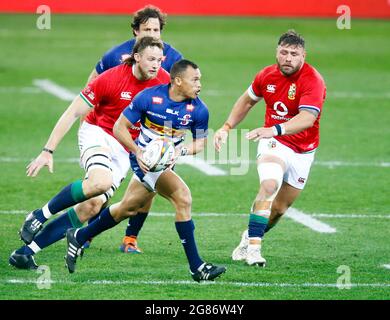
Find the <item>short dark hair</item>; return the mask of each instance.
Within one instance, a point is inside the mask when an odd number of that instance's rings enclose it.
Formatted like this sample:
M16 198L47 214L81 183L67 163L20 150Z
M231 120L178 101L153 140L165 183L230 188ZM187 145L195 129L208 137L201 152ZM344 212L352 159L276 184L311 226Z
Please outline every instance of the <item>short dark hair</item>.
M133 65L135 62L134 55L135 53L139 53L141 52L148 47L157 47L163 50L164 46L162 40L154 38L155 37L145 36L138 40L137 41L134 46L132 51L131 56L124 60L123 63L130 65Z
M291 29L286 32L287 33L282 34L280 38L279 37L278 45L282 45L282 46L286 45L290 46L291 45L296 46L300 46L304 48L305 48L305 42L304 38L300 35L294 30Z
M199 67L194 63L188 60L184 59L177 61L172 67L170 71L170 78L172 82L176 77L179 77L182 73L186 71L189 66L193 68L194 69L198 69Z
M145 23L148 19L153 18L158 18L160 23L160 31L162 31L164 26L166 23L166 14L163 14L160 9L154 6L150 5L148 5L141 9L136 12L135 12L131 26L133 30L133 35L135 36L136 35L134 31L135 30L139 30L141 24Z

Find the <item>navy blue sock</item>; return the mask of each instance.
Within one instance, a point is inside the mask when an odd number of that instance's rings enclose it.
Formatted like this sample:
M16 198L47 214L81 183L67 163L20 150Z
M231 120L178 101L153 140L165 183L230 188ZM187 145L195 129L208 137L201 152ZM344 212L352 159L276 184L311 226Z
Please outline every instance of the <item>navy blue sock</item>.
M98 214L92 217L88 220L88 224L90 224L98 218L101 211L98 213Z
M200 257L197 248L194 236L194 232L195 228L193 221L189 220L184 222L175 222L176 229L178 233L184 248L190 267L191 272L196 272L199 267L204 263Z
M52 215L61 211L78 203L82 202L88 198L83 194L82 185L82 180L78 180L65 187L55 196L49 201L47 205L47 209ZM35 211L34 214L37 219L38 220L43 223L47 221L47 219L44 215L42 208Z
M109 206L101 212L97 219L87 226L78 230L76 237L77 242L82 246L88 239L92 238L106 230L110 229L119 223L114 220L110 213Z
M24 245L21 247L17 250L16 249L16 253L26 255L34 255L34 252L26 245Z
M137 212L137 215L133 216L129 218L128 225L126 231L126 236L133 236L137 237L148 215L148 212Z
M269 219L263 216L261 216L251 213L250 215L248 227L248 234L249 238L254 238L252 237L261 238L263 237L268 224Z
M66 230L73 227L73 225L68 213L64 213L56 219L47 224L43 230L35 237L34 242L42 249L47 247L61 239L65 237Z
M44 249L52 244L65 237L66 230L73 227L79 227L83 225L79 220L73 208L67 212L63 214L56 219L47 224L44 228L33 240L40 249ZM30 247L26 245L17 250L17 253L31 255L35 254Z

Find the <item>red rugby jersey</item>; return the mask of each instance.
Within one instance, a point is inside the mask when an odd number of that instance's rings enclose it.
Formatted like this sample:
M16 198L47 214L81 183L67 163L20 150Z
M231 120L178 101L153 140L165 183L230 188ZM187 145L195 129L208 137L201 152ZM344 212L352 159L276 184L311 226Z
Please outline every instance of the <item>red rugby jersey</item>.
M276 64L266 67L259 72L248 89L248 93L253 100L258 100L263 97L266 104L265 121L264 126L268 127L286 122L298 114L301 109L309 109L316 110L319 114L313 126L296 134L290 135L276 136L275 139L299 153L309 152L317 148L319 144L319 124L322 108L326 95L326 88L323 78L315 68L305 62L301 69L297 72L290 76L283 75Z
M113 127L123 110L129 105L136 94L146 88L161 84L166 84L170 82L170 78L169 73L162 68L160 68L156 78L150 79L145 81L141 81L136 78L133 73L133 67L126 64L121 64L104 72L91 82L81 91L80 96L94 109L86 116L85 121L93 125L101 127L104 131L113 136ZM129 130L134 140L139 136L139 122L137 125Z

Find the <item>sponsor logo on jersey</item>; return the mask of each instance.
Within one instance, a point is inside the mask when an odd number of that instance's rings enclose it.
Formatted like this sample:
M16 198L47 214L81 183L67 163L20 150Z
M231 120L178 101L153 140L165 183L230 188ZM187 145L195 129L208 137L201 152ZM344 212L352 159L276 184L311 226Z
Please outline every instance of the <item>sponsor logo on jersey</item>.
M171 127L172 123L169 121L164 121L164 125L160 125L151 121L149 118L145 118L145 120L144 127L148 128L148 129L158 133L161 135L164 135L172 137L181 137L185 135L185 130L177 129L175 129Z
M306 179L302 177L299 177L298 180L299 183L304 184Z
M196 107L191 104L187 104L186 106L186 110L189 112L192 112L194 109Z
M167 108L166 111L166 113L174 115L178 115L179 113L179 111L177 110L175 111L169 108Z
M177 119L182 121L179 123L182 125L187 125L193 120L189 119L191 118L191 115L189 114L184 115L182 118Z
M288 92L288 99L293 100L295 99L296 91L296 84L294 83L292 84L291 84L289 89Z
M280 120L287 121L291 119L290 117L286 117L288 114L288 109L286 105L282 102L280 101L278 101L274 103L273 108L275 111L277 115L273 114L270 117L276 120Z
M163 98L161 97L152 97L152 103L155 104L162 104L163 102Z
M270 93L275 93L276 87L276 85L270 84L267 85L267 89L266 91Z
M131 92L121 92L121 96L120 99L123 100L130 100L132 99L132 95Z

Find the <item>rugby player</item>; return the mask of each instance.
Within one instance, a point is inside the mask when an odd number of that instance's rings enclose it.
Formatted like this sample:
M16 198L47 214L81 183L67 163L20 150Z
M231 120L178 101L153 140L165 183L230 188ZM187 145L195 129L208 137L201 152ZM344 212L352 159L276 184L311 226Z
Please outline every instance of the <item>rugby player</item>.
M116 139L113 135L113 127L121 112L129 105L136 94L146 88L165 83L169 83L170 79L168 72L161 68L163 56L163 44L161 40L146 36L140 39L133 48L133 53L124 63L105 72L90 83L74 100L58 121L42 151L37 158L30 163L27 168L27 175L35 177L44 166L48 166L50 172L53 172L53 154L60 142L78 118L87 115L78 132L80 155L80 163L87 174L84 179L75 181L68 185L41 208L33 211L27 216L20 231L21 239L27 244L12 253L9 259L10 264L18 268L28 269L37 267L33 255L53 243L64 237L65 231L69 228L79 226L91 217L97 214L113 194L129 171L128 152ZM57 219L49 223L44 230L37 235L46 221L53 215L77 204ZM135 139L139 133L139 124L134 123L129 132ZM139 209L148 211L150 203Z
M259 176L260 187L252 206L249 218L248 230L242 234L241 241L237 248L232 253L233 260L245 260L247 264L265 266L266 261L261 254L261 242L265 232L272 228L300 194L307 181L316 150L319 144L319 124L326 93L325 83L319 72L305 61L306 54L304 38L291 29L280 37L276 52L276 64L266 67L259 72L250 86L237 100L227 120L214 136L215 150L220 151L222 143L226 142L230 130L235 127L242 121L257 102L264 98L266 108L264 125L249 132L247 138L254 141L259 141L257 152L257 168Z
M96 220L84 228L72 228L67 231L67 244L66 263L70 273L74 273L78 256L82 255L84 242L93 237L113 227L126 218L135 214L144 206L151 201L157 193L171 202L176 212L175 225L186 255L192 277L195 281L212 280L226 271L225 267L218 266L205 262L200 256L197 249L194 233L195 228L191 215L192 198L190 190L183 180L169 167L162 171L150 172L142 159L143 148L156 137L165 136L173 142L177 149L177 156L184 155L193 155L203 150L206 143L209 114L207 107L198 96L201 89L201 74L197 65L187 60L181 60L172 67L170 75L172 82L168 85L162 85L149 88L138 94L118 119L114 127L114 134L123 145L130 150L130 163L134 173L126 192L121 201L104 209ZM137 121L141 121L141 133L135 141L128 131ZM187 130L191 130L193 142L185 146L182 144Z

